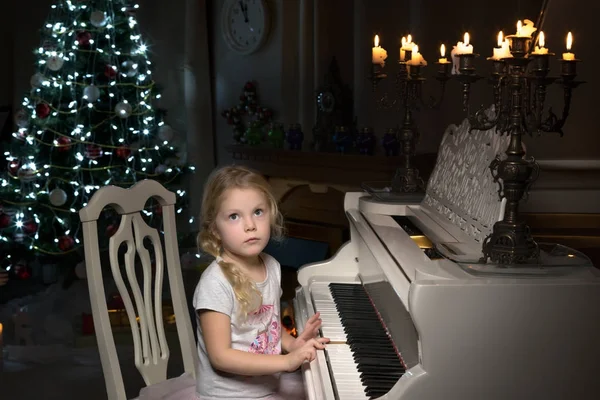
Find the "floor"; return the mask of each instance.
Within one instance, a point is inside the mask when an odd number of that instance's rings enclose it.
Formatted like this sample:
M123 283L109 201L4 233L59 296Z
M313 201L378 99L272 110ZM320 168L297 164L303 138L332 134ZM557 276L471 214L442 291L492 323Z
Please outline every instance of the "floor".
M0 362L0 398L10 400L68 400L73 399L106 400L107 396L97 346L93 337L87 337L78 348L52 347L47 346L41 347L5 346L5 357ZM118 352L128 398L135 398L144 384L133 362L133 348L128 342L130 338L118 342ZM168 377L180 376L183 372L182 359L176 334L169 334L167 338L171 354L169 362ZM282 268L282 278L283 300L291 300L294 296L294 290L297 285L295 269Z

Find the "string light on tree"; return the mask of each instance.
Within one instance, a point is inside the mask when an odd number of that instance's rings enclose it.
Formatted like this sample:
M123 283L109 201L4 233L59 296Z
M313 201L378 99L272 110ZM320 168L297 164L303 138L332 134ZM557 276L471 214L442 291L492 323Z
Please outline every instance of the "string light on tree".
M14 122L16 126L11 147L4 152L6 171L0 175L0 251L6 258L21 259L23 253L59 255L77 251L81 245L81 231L78 212L89 200L96 190L105 185L128 187L142 179L154 179L167 186L177 184L184 173L194 169L184 161L186 155L172 144L176 132L164 122L165 111L157 107L156 100L161 97L152 78L152 65L148 57L148 48L139 31L135 14L139 6L120 0L104 0L100 2L56 0L41 31L40 45L36 50L36 70L31 72L31 90L23 99L21 109L15 113ZM118 225L112 215L98 221L100 232L115 230ZM181 212L186 202L185 192L178 192L177 212ZM150 221L161 217L150 212ZM154 205L149 203L148 210L154 210Z

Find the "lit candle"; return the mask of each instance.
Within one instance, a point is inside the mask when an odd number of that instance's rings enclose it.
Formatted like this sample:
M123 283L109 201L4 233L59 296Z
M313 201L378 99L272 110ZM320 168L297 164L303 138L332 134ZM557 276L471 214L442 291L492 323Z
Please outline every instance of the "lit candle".
M426 66L427 64L426 60L423 57L419 52L419 50L418 45L414 45L411 55L411 60L406 63L409 65L417 66L419 65Z
M379 39L378 35L375 35L374 40L374 46L372 49L372 63L375 64L380 64L382 67L384 64L384 62L387 57L387 51L379 46Z
M571 32L569 32L567 36L566 45L567 53L563 53L563 60L571 61L575 60L575 54L570 52L572 45L573 40Z
M447 57L446 59L445 56L446 49L444 44L441 44L440 48L440 52L441 58L438 59L438 62L441 63L448 63Z
M534 51L533 54L548 54L548 50L545 46L545 36L543 31L542 30L539 34L539 46L536 46Z
M509 44L508 40L504 39L503 32L499 31L497 39L497 47L493 49L493 56L490 58L493 60L500 60L504 58L512 57L512 54L510 52Z
M416 44L412 42L412 37L410 34L406 37L402 37L401 41L400 56L400 61L405 61L405 56L406 58L405 52L408 51L413 51L413 49L415 45Z
M524 20L525 24L524 26L520 20L517 23L517 29L516 36L523 37L531 37L532 34L538 29L534 27L534 23L530 20L526 19Z
M461 54L472 54L473 52L473 46L469 44L470 37L468 32L465 32L463 42L458 41L456 48L456 54L460 55Z

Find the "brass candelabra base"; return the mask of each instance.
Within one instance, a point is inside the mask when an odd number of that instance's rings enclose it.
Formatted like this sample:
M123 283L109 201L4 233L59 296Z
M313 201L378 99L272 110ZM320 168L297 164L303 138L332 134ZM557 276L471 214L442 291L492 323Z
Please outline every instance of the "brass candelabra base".
M420 177L418 168L412 167L401 167L396 170L394 178L392 180L392 191L400 193L408 193L425 192L425 184L424 180Z
M535 264L539 263L540 252L537 244L532 237L528 226L523 222L512 223L505 221L498 221L494 225L492 234L485 239L483 246L483 257L481 261L484 262L489 258L492 262L503 265L526 264Z
M482 250L483 254L481 261L486 262L489 258L493 263L505 265L539 263L540 254L538 246L532 237L528 226L519 216L518 205L522 198L526 196L530 187L539 175L539 166L533 158L528 160L524 158L524 153L521 146L520 135L514 135L506 153L507 157L502 160L498 157L490 164L489 168L495 181L499 186L498 192L500 199L506 198L506 205L504 219L495 223L492 232L484 241Z

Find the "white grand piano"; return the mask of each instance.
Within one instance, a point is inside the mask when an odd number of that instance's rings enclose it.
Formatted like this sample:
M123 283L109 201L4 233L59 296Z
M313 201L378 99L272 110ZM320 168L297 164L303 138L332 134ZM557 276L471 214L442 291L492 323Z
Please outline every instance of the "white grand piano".
M310 400L339 400L375 398L399 400L467 400L600 399L600 274L583 254L562 246L547 246L542 249L543 266L502 267L479 263L482 242L503 213L503 203L498 200L497 188L486 167L492 159L506 148L507 138L489 132L467 133L466 121L459 127L450 127L443 138L436 166L430 178L426 196L419 204L384 202L366 193L347 193L344 206L350 227L351 239L329 261L303 266L298 273L299 284L294 301L296 328L301 332L307 319L318 310L323 317L322 335L332 340L313 362L302 367L307 395Z

